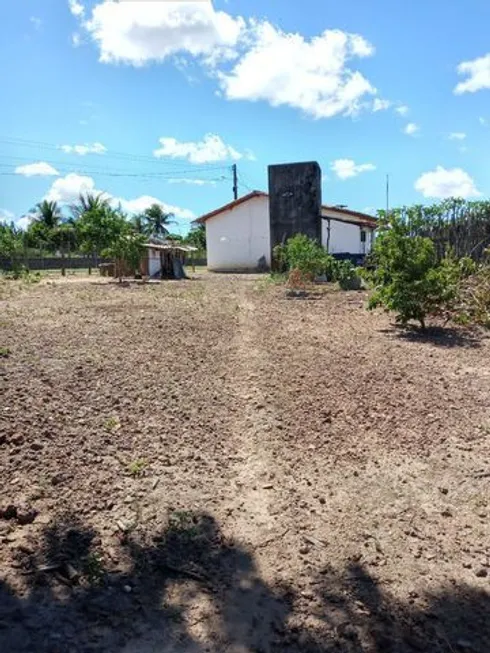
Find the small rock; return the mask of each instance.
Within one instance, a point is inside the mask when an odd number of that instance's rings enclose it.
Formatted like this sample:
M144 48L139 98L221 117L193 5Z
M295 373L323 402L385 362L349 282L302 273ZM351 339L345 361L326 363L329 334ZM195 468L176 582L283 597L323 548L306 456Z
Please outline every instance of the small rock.
M488 570L482 567L475 572L475 575L480 578L486 578L488 575Z
M441 516L446 517L452 517L453 515L452 511L448 508L446 508L441 512Z
M326 500L325 497L320 497L319 500L320 504L324 505L326 504Z
M4 508L0 508L0 518L8 520L17 518L17 507L11 504Z
M302 555L306 555L310 552L310 548L307 546L302 546L301 548L300 546L299 553Z
M31 443L30 448L34 451L39 451L43 449L43 444L39 441L35 441Z
M131 593L132 591L132 590L131 586L127 585L123 585L125 586L123 588L126 593Z
M51 484L54 486L56 486L62 483L63 481L63 475L59 473L58 474L54 474L51 478Z
M22 445L24 442L24 436L21 434L16 434L11 438L10 442L15 445L18 446Z
M263 486L263 489L268 490L273 489L274 486L271 484L267 484Z
M25 525L30 524L34 521L38 514L38 511L34 509L27 506L23 506L17 509L17 522L21 525Z
M440 491L443 495L447 495L448 493L448 488L444 487L440 487L439 489Z

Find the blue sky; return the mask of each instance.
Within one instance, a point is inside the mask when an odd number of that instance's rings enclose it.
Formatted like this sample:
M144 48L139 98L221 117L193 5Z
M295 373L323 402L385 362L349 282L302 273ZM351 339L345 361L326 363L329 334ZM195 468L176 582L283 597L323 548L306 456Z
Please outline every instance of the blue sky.
M486 0L415 0L409 4L383 0L304 0L300 2L241 0L194 1L18 0L0 3L0 43L2 98L0 105L0 217L19 221L44 196L68 205L80 191L104 191L129 212L139 211L158 199L178 216L178 230L185 231L193 218L232 199L231 164L237 163L240 195L252 188L266 189L268 163L317 159L323 170L323 202L372 211L385 205L385 176L390 173L391 205L428 202L453 194L475 199L490 195L490 37L490 3Z

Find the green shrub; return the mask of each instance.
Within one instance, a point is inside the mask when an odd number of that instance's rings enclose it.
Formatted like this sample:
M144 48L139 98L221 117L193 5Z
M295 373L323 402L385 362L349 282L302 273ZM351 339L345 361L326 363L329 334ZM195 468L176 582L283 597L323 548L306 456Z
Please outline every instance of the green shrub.
M322 275L326 275L327 279L334 279L334 273L337 263L333 257L327 253L317 241L303 234L297 234L286 241L286 243L275 247L273 252L275 262L278 268L283 271L299 270L305 278L312 280L317 276Z
M306 277L312 279L316 276L324 272L326 265L326 256L328 256L319 243L303 234L297 234L292 237L283 245L276 246L274 249L274 258L282 269L292 270L297 269Z
M457 298L462 272L458 263L450 258L444 259L441 263L437 262L434 244L429 238L413 235L409 226L399 215L395 214L381 223L375 242L373 252L375 267L369 274L374 287L374 291L369 302L369 308L380 306L397 313L397 321L404 325L411 320L418 320L424 329L427 316L440 314L451 309Z
M342 290L359 290L362 286L362 279L359 270L348 260L340 261L333 259L332 274L332 280L337 282Z

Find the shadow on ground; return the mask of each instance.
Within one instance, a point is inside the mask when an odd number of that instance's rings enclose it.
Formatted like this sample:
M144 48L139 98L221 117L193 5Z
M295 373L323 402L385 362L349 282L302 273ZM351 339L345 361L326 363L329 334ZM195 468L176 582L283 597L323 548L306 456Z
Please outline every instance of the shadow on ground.
M381 332L392 336L401 340L424 344L428 344L443 348L454 348L458 347L467 348L479 348L481 345L482 333L476 329L472 329L452 327L443 327L435 326L421 329L412 325L403 326L395 324L393 329L382 329Z
M225 537L215 520L208 514L181 512L172 515L165 530L150 537L126 534L121 537L120 554L102 557L98 552L100 541L97 534L69 515L47 528L37 550L19 554L16 565L27 581L27 591L20 597L5 583L0 584L0 651L48 653L114 652L129 653L196 653L229 651L280 652L410 653L414 651L473 652L482 653L490 651L490 594L455 584L423 597L408 596L406 605L396 601L361 564L352 564L342 571L323 567L311 580L312 593L298 593L291 587L267 584L259 575L253 554L247 548Z

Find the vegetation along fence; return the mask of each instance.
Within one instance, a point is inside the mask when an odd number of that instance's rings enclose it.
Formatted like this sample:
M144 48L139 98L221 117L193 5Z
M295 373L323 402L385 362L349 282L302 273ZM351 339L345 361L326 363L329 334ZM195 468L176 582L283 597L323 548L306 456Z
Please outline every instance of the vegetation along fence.
M484 258L486 249L490 248L490 201L467 201L460 199L449 199L430 206L416 206L394 209L389 212L397 212L410 223L413 233L429 237L433 240L438 257L442 258L451 252L458 258L468 256L478 261Z
M27 257L17 256L15 259L15 264L24 266L28 269L33 271L42 270L55 270L60 269L64 266L66 270L96 268L101 263L108 262L108 259L99 259L97 260L93 257L66 257L63 259L60 257ZM3 257L0 260L0 270L9 271L12 269L12 259Z

